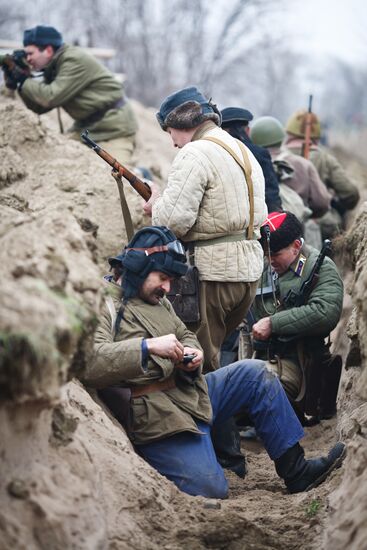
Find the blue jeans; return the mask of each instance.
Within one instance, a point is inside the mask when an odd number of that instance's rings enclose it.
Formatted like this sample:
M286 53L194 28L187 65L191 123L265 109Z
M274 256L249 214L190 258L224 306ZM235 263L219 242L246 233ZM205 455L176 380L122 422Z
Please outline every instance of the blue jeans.
M277 459L302 438L304 433L302 428L277 377L265 368L263 360L243 360L205 375L213 411L213 423L219 424L243 409L252 417L257 435L261 438L271 460ZM158 441L138 446L138 450L145 460L162 474L175 483L180 490L194 496L199 495L211 498L225 498L228 493L228 484L223 471L216 458L210 435L211 426L201 421L195 421L202 434L194 434L190 432L183 432Z

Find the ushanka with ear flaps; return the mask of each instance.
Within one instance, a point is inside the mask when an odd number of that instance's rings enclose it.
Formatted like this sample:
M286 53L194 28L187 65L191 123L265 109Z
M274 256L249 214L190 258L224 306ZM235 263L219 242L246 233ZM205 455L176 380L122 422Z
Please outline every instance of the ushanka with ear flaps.
M195 87L189 87L178 91L167 97L163 102L158 113L156 115L158 121L162 129L166 131L168 127L176 129L188 129L193 128L201 124L207 120L211 120L220 127L221 121L221 115L216 105L209 100Z

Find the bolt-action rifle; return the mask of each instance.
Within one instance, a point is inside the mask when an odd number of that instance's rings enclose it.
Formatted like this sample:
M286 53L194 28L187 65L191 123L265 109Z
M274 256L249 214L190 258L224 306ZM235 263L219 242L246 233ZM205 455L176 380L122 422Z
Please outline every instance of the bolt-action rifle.
M81 135L82 140L102 158L106 162L117 172L119 176L124 177L130 184L142 197L146 201L150 200L151 194L151 190L148 184L139 178L131 171L121 164L106 151L103 149L88 136L88 130L85 130Z
M313 97L311 94L309 97L309 101L308 110L306 114L305 122L304 143L303 141L302 152L302 156L307 159L309 159L311 143L312 120L312 103Z
M311 273L303 283L298 291L290 289L281 303L284 309L288 309L305 305L312 291L316 285L319 279L319 274L324 260L331 250L331 241L326 239L312 269ZM289 336L291 337L272 335L270 339L265 341L253 340L253 349L256 351L269 351L269 357L278 354L282 355L286 349L288 344L294 341L298 336Z
M313 289L316 285L318 281L319 277L319 273L323 262L325 258L331 251L331 240L325 239L321 250L318 256L311 272L308 278L303 282L301 287L299 291L289 290L283 301L285 308L287 309L291 307L300 307L306 303Z

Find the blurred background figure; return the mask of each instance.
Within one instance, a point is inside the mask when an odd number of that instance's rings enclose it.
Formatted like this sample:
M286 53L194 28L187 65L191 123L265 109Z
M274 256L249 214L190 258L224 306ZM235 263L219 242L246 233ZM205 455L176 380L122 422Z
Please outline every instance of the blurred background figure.
M267 150L253 143L249 136L250 127L249 123L253 118L252 113L246 109L235 107L229 107L221 110L222 121L220 126L235 138L240 140L250 149L259 163L263 171L265 182L265 199L269 212L282 210L282 203L279 194L279 187L278 180L273 167L271 158Z
M311 125L311 134L310 159L316 168L321 179L327 187L332 196L331 201L331 208L328 212L324 214L320 220L320 225L323 239L328 238L333 238L345 228L345 215L347 211L352 209L357 205L359 198L359 192L357 187L345 171L334 155L320 145L321 129L320 121L316 115L312 112ZM302 155L305 132L307 111L301 110L293 114L289 119L286 126L287 136L285 142L285 146L295 155Z

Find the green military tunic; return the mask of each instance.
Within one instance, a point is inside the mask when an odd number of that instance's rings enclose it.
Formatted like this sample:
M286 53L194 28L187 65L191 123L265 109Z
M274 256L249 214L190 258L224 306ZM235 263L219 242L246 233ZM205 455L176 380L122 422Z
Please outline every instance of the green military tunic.
M95 388L103 388L114 385L137 386L168 379L173 373L176 377L176 387L170 390L153 392L132 400L132 411L133 415L132 438L135 444L143 444L185 431L200 433L194 418L210 423L212 413L206 381L199 367L198 376L190 382L180 377L180 371L176 370L172 360L149 354L146 370L143 365L141 345L143 339L172 334L185 346L201 349L195 335L189 331L176 315L169 301L165 297L158 305L151 305L137 297L128 301L123 310L123 316L118 334L114 337L113 322L107 306L104 311L95 335L95 353L93 361L88 364L83 380L86 385ZM122 302L114 296L114 303L117 312Z
M44 77L43 81L32 78L26 79L20 91L21 98L29 109L39 114L45 113L56 107L62 107L75 121L70 131L79 133L83 129L87 127L92 138L96 140L110 140L122 137L134 136L137 126L130 104L125 100L122 87L109 70L99 63L96 59L79 47L63 45L55 54L43 72ZM119 102L124 104L120 106L115 106Z
M272 328L272 335L291 339L283 349L279 348L275 350L280 360L274 360L269 363L272 369L279 374L282 383L289 397L295 398L301 389L303 361L306 353L312 352L312 343L316 344L325 338L335 327L339 320L342 311L343 299L343 284L334 262L329 257L325 258L320 271L318 281L311 293L305 305L298 307L290 307L284 304L284 300L290 290L298 291L311 272L318 255L318 250L304 245L299 256L286 272L275 279L277 306L274 305L273 294L268 290L268 266L265 267L252 310L256 322L262 318L270 316ZM257 351L257 357L264 360L268 359L268 351Z

